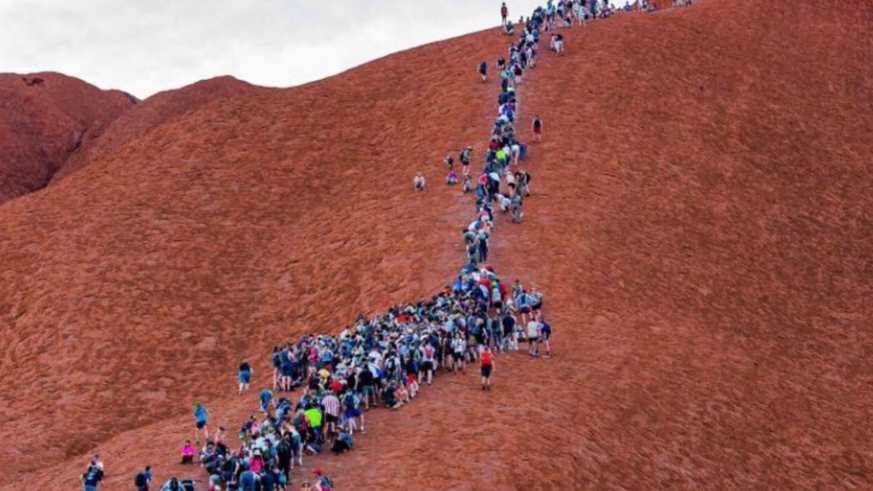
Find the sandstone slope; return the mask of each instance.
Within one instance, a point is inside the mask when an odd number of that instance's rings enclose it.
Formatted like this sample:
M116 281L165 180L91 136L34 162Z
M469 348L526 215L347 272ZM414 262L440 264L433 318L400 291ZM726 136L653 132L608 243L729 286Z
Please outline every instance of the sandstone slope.
M532 149L533 193L523 226L500 222L494 252L497 269L543 288L555 332L555 359L532 361L520 355L498 357L494 393L481 394L472 375L442 379L409 409L374 412L353 454L310 460L335 476L342 489L846 489L871 487L871 308L871 173L873 113L871 7L866 3L710 1L685 9L619 16L567 34L567 57L545 55L522 91L522 117L540 113L546 121L546 141ZM60 463L27 474L34 484L74 486L88 451L98 447L114 473L106 489L126 489L135 469L149 461L163 476L189 471L174 465L178 444L191 433L188 409L193 398L205 398L218 422L234 427L256 406L254 401L232 396L234 366L243 355L256 360L257 384L264 384L268 350L274 342L308 331L336 331L360 312L429 294L453 274L461 253L457 231L473 212L471 199L439 185L443 152L470 142L483 143L494 115L495 82L479 84L474 72L477 61L503 54L508 40L490 31L404 52L309 86L215 104L164 124L45 191L0 208L0 311L7 335L0 338L3 421L0 428L13 478L49 456ZM424 168L433 186L421 197L411 193L411 175Z

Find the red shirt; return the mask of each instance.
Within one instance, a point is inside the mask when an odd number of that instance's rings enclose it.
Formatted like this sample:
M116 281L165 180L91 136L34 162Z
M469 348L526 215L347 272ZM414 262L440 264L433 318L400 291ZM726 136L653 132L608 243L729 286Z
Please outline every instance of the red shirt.
M338 380L334 380L330 385L330 389L334 392L338 394L342 391L343 387L343 383Z
M489 351L483 351L480 358L481 366L484 367L488 367L492 366L492 353Z

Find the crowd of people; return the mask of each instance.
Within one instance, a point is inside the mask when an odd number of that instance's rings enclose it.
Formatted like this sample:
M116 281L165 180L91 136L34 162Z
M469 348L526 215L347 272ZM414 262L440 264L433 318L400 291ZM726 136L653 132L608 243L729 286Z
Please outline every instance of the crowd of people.
M272 356L272 387L259 393L259 410L240 426L232 446L223 427L208 437L196 460L209 472L211 489L272 490L287 489L293 467L302 465L305 458L325 452L343 453L354 449L356 435L366 431L366 411L380 407L399 410L414 400L442 374L462 375L470 364L478 365L482 391L491 391L496 353L519 350L520 339L528 342L530 357L540 357L539 342L544 342L545 356L549 356L548 339L551 329L542 314L542 294L519 283L507 284L489 264L489 242L495 230L495 203L515 221L522 221L524 199L530 196L530 172L521 169L521 162L527 159L528 146L517 138L518 94L525 70L535 67L541 28L545 24L544 9L538 9L521 27L520 37L496 63L500 78L498 109L478 179L471 177L473 149L470 145L445 156L446 184L455 185L464 180L465 190L475 192L475 218L461 231L465 247L464 265L453 282L428 300L397 305L370 317L360 316L337 335L311 334L275 347ZM252 374L251 365L244 360L238 372L239 392L247 393ZM198 402L193 412L197 431L208 431L208 411ZM542 121L538 115L531 123L536 142L542 139ZM425 177L420 173L413 179L416 192L425 191ZM483 81L487 81L487 63L479 69ZM295 402L289 392L303 389ZM187 460L191 450L185 446L181 457ZM331 487L319 481L317 491ZM461 175L456 168L456 161L461 163Z
M526 71L537 67L540 38L549 32L550 50L561 56L565 50L563 37L557 30L611 15L616 10L606 2L597 0L551 0L515 25L510 20L506 3L501 6L502 31L509 36L520 30L517 41L494 63L500 79L497 114L485 152L483 169L475 179L470 170L474 148L467 146L458 152L463 172L458 176L453 154L446 155L447 184L453 185L463 181L464 192L475 192L475 219L462 230L465 253L464 265L453 282L428 300L397 305L370 317L360 316L337 335L311 334L275 347L272 356L272 387L260 390L258 408L234 433L221 426L210 432L210 414L204 404L196 401L192 413L195 425L194 444L187 439L179 452L182 465L200 465L209 474L208 490L283 491L290 489L291 470L307 458L324 452L343 453L355 448L355 435L366 431L366 411L380 407L398 410L413 402L438 376L461 375L470 364L478 365L482 391L491 391L495 354L518 351L525 341L530 358L550 357L551 325L544 319L543 294L516 281L508 285L489 264L490 242L496 226L495 205L514 222L524 221L524 201L531 196L531 174L520 165L528 158L528 145L519 139L516 130L520 111L518 95ZM95 491L104 477L103 462L95 455L82 478L84 491ZM301 491L333 491L334 483L319 469L313 471L311 480L301 479ZM245 360L238 366L238 394L249 393L254 369ZM133 479L137 491L148 491L152 472L148 466ZM193 481L172 478L160 489L170 491L193 489ZM542 142L544 122L538 113L531 121L532 142ZM420 172L414 178L415 191L424 192L426 179ZM477 69L483 83L488 81L488 63L483 61ZM290 393L302 389L296 402Z

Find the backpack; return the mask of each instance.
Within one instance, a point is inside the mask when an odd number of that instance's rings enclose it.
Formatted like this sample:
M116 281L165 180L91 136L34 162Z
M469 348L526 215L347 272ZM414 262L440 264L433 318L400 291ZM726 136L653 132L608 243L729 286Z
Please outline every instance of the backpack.
M146 479L146 475L145 477L144 473L140 473L135 476L134 481L134 485L138 487L138 488L143 487L147 484Z
M326 476L323 475L318 477L318 482L322 490L323 491L332 491L333 487L333 484L331 480Z
M355 396L353 393L348 393L350 394L347 394L344 400L346 409L351 409L349 410L355 409L356 405L354 400Z

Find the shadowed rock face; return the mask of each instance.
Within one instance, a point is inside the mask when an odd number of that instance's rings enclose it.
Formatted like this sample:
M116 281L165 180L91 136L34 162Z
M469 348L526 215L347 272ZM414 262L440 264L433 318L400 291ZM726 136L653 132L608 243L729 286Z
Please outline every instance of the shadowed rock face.
M43 188L63 166L68 157L101 135L111 122L135 104L123 93L118 91L103 91L80 80L55 73L26 74L0 74L0 204L17 197Z
M368 432L349 455L308 460L333 476L343 489L651 489L863 489L871 486L869 410L870 297L873 125L868 4L814 2L707 1L685 9L619 17L566 33L567 55L559 60L546 52L521 91L521 135L535 112L545 119L545 142L531 146L532 192L522 226L500 219L492 252L496 267L509 281L519 278L545 291L546 314L555 329L552 360L498 355L492 393L478 391L475 375L443 376L408 408L368 413ZM269 348L306 332L338 332L358 314L430 295L452 276L463 256L459 228L469 222L474 203L455 189L432 184L424 194L412 193L412 175L423 170L429 183L440 183L445 152L473 143L477 165L495 113L496 81L480 84L474 67L505 52L507 40L494 30L406 51L312 85L220 100L173 118L95 158L68 180L0 208L0 387L2 460L11 470L0 475L0 489L18 489L15 477L25 475L34 486L73 486L89 451L97 447L113 472L106 489L127 489L134 472L148 461L160 476L200 474L175 465L179 444L193 434L189 409L193 399L206 401L216 423L233 430L256 408L254 397L232 396L234 367L244 357L255 363L254 387L269 385Z
M270 90L252 85L228 76L224 76L202 81L179 89L162 92L148 98L116 120L99 139L88 145L83 151L75 153L53 177L50 184L54 185L104 155L116 150L125 144L143 136L149 131L170 120L192 112L210 103L233 97L251 93L264 93Z

